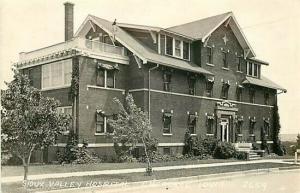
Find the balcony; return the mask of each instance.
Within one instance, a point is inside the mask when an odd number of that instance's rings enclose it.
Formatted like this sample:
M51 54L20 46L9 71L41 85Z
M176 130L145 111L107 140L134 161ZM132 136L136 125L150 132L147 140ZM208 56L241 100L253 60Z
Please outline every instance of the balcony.
M21 52L19 55L19 64L32 63L38 61L42 61L47 60L59 55L60 56L66 53L74 50L79 53L87 55L100 56L107 58L117 59L124 60L129 60L125 52L125 48L104 43L98 41L94 41L83 38L78 37L65 42L60 43L47 47L42 48L28 52Z

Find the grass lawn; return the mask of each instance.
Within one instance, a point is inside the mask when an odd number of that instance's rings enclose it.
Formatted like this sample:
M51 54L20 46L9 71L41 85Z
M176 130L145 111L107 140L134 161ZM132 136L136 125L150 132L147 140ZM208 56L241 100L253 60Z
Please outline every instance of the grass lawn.
M142 168L146 168L146 163L135 162L137 163L110 163L90 164L86 164L74 165L70 164L60 165L31 165L29 168L29 175L39 174L56 173L81 172L79 171L97 171L115 169L113 170L120 169ZM218 159L209 159L205 160L184 160L165 162L153 163L153 167L164 166L184 165L195 164L218 163L240 161L238 160L230 159L226 160ZM14 176L22 176L24 172L23 166L2 166L1 177Z
M157 171L151 176L147 176L143 173L134 173L115 175L102 175L94 176L72 177L65 178L54 180L56 179L50 179L31 181L27 184L27 189L23 186L22 182L8 183L2 184L2 189L3 193L31 192L50 190L67 188L71 188L71 183L74 188L92 186L100 186L105 184L135 182L140 181L155 180L161 179L181 177L202 175L231 172L238 171L243 171L256 169L285 167L292 166L288 164L276 163L257 163L255 164L238 165L230 166L222 166L205 168L177 170L163 171ZM300 168L298 165L294 167Z

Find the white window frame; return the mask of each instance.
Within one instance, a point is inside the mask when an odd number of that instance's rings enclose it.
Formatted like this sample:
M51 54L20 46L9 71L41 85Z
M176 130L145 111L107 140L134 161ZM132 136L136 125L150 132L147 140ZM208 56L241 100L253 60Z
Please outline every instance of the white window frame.
M62 88L71 86L71 80L69 83L65 83L65 66L66 62L70 62L71 68L71 74L72 72L72 60L70 59L66 59L68 60L62 60L51 63L50 63L42 65L42 69L41 85L41 89L43 90L59 88ZM52 65L58 65L59 62L62 67L61 68L61 84L59 85L53 86L52 83L52 77L53 79L52 70ZM49 77L49 86L45 87L44 83L44 79L45 73L43 69L46 65L49 71L48 73Z
M104 87L102 88L109 88L110 90L110 87L107 87L107 69L103 69L104 71ZM113 88L116 88L116 78L115 73L114 71L113 82ZM103 86L98 86L101 87Z
M260 67L259 69L259 64L255 63L251 62L247 61L247 76L249 76L257 78L259 77L259 71ZM250 76L249 69L249 65L253 66L252 67L252 73ZM254 66L256 64L257 66L256 70L257 68L256 76L254 76L254 71L255 73Z
M190 61L191 53L191 49L190 42L185 41L178 39L175 38L171 36L165 35L165 55L171 56L177 58L182 59L188 61ZM172 55L168 54L167 53L167 37L173 38L172 39L172 53L173 51ZM183 42L188 43L189 54L188 55L188 59L183 58ZM175 47L176 43L174 42L177 41L175 40L180 41L180 56L177 56L175 53L175 49L176 51Z
M103 133L97 133L96 130L97 125L97 121L96 119L95 128L95 135L106 135L107 133L107 118L104 114L103 117L104 130Z

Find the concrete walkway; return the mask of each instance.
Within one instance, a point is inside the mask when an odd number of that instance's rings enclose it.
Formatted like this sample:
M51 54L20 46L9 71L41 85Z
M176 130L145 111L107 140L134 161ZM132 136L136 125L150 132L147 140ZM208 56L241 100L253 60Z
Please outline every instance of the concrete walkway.
M84 176L105 175L119 174L132 173L136 173L145 172L145 168L134 168L132 169L124 169L112 170L90 171L79 172L61 173L53 173L45 174L33 175L29 175L28 180L54 179L61 178L80 176ZM166 166L157 167L153 167L153 171L158 171L175 170L182 169L205 168L212 167L222 166L243 165L247 164L264 163L277 163L294 164L290 162L285 162L281 160L272 159L268 159L266 160L262 160L244 161L230 162L222 163L200 164L188 165ZM23 176L11 176L9 177L5 177L1 178L1 183L18 182L23 180Z

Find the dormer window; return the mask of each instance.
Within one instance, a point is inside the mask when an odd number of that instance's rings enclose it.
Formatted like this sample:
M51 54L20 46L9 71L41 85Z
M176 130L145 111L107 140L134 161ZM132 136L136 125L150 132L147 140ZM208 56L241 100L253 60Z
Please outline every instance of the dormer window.
M166 36L165 41L165 51L166 55L169 55L178 58L188 60L190 60L190 44L187 42L168 36Z
M250 76L254 77L258 77L259 73L260 66L257 64L251 62L247 62L247 75Z

